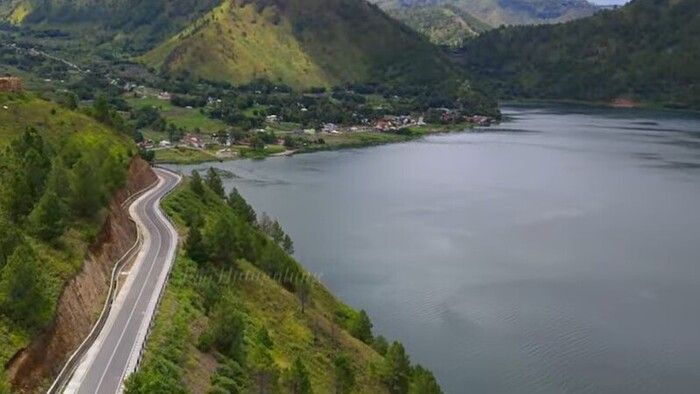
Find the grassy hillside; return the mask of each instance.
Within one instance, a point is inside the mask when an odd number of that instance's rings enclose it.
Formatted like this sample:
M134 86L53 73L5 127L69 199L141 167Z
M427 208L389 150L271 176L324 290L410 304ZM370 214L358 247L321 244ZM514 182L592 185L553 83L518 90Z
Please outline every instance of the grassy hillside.
M433 7L440 8L446 6L452 6L469 14L492 26L530 24L553 23L567 21L591 15L598 9L586 0L371 0L387 10L402 8L409 9L420 7Z
M178 34L142 57L144 61L173 73L238 83L244 83L260 78L297 87L326 86L350 82L364 82L373 81L398 83L437 84L455 77L454 70L442 55L426 41L365 2L358 0L226 0L218 7Z
M451 5L445 5L443 6L434 6L403 8L403 7L386 10L392 17L404 23L425 36L434 44L455 47L461 46L465 40L473 37L491 28L492 27L463 10Z
M219 181L207 179L207 184L214 184L213 188L194 180L183 184L164 202L165 209L183 234L188 236L178 257L150 338L142 367L127 383L127 393L150 393L157 388L162 392L281 392L308 393L309 387L315 392L407 393L410 385L414 393L428 394L441 392L431 374L419 367L411 367L400 343L388 346L382 338L375 338L371 332L371 324L364 313L359 313L340 302L321 284L306 273L281 247L290 248L288 241L277 242L263 233L262 228L276 228L264 220L256 222L251 208L237 194L225 201L213 191L221 188ZM230 242L227 233L236 241Z
M475 40L468 42L461 52L463 62L476 80L497 91L504 97L525 97L606 101L618 98L654 102L676 107L700 108L700 3L694 0L635 0L620 9L602 12L592 17L560 25L548 26L504 28L486 33Z
M66 110L56 104L23 94L0 94L0 222L0 364L4 365L19 350L24 347L52 322L57 301L64 284L80 270L89 245L97 234L103 220L103 207L111 193L121 185L134 148L128 139L112 131L86 115Z

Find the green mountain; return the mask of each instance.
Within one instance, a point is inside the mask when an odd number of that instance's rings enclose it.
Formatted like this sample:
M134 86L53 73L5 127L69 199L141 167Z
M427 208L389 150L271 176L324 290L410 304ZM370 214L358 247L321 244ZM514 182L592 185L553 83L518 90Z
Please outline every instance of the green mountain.
M465 11L453 5L448 5L388 9L387 13L394 18L404 23L425 36L432 42L439 45L445 45L451 47L458 47L462 45L464 41L492 28L492 27Z
M129 42L139 60L169 73L240 84L262 78L300 88L335 85L351 82L385 82L431 85L444 82L450 86L457 75L456 69L442 53L418 34L387 16L376 7L361 0L28 0L0 0L0 17L15 24L42 25L71 30L94 31L97 36L110 35L113 42Z
M187 74L208 79L245 82L263 78L297 87L326 86L350 82L377 81L391 81L401 83L433 84L454 75L450 64L439 52L418 35L389 18L374 7L361 0L227 0L193 24L143 56L143 61L176 74Z
M452 6L475 17L491 26L531 24L552 23L567 21L591 15L597 11L597 7L585 0L371 0L386 10L403 9L410 9L429 7L442 8L446 6Z
M459 57L477 82L499 91L503 97L526 97L607 101L620 98L661 103L671 106L700 108L700 2L693 0L636 0L617 10L603 11L592 17L560 25L547 26L503 28L486 33L471 41L460 51Z

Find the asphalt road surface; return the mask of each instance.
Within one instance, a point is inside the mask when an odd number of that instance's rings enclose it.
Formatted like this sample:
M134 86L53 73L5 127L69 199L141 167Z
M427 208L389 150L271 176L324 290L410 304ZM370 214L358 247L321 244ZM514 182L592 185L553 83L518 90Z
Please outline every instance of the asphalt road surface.
M79 364L65 391L69 393L116 393L121 391L124 379L136 369L149 325L155 311L159 296L164 286L174 258L177 244L177 233L160 209L160 199L176 186L180 180L178 175L159 169L154 169L160 179L158 184L135 201L128 210L138 225L144 241L130 272L126 276L126 280L115 300L105 325L94 343Z

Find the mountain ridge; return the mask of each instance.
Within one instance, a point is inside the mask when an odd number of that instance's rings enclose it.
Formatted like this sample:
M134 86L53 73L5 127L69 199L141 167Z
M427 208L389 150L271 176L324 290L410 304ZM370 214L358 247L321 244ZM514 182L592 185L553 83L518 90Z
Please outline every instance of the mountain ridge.
M603 11L592 17L559 25L503 28L486 33L467 43L457 55L474 79L490 90L500 92L502 97L573 99L592 101L609 101L620 99L657 103L680 108L700 108L700 40L700 2L689 0L634 0L625 6L612 10Z
M172 74L239 84L261 79L302 89L310 87L372 82L403 84L455 86L454 80L461 78L459 70L442 53L419 34L390 18L375 6L360 0L207 0L201 3L193 0L108 0L104 1L90 0L77 1L61 0L5 0L0 3L0 17L7 22L24 25L42 25L70 29L81 29L83 25L91 26L112 41L122 40L129 43L134 55L146 64Z

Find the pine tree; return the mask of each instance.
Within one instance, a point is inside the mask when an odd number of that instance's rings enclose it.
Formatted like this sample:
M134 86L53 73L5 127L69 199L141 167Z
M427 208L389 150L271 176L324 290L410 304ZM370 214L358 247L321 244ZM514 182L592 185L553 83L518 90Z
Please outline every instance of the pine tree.
M69 199L71 194L69 173L61 156L56 156L52 162L51 169L47 180L46 187L47 190L53 190L62 201L67 202Z
M100 180L93 160L84 155L74 166L70 179L71 189L71 205L74 212L79 216L85 218L90 218L94 217L101 207L103 197Z
M191 174L190 186L192 191L197 195L199 196L203 196L204 192L202 181L202 180L199 173L195 170L193 170Z
M372 324L370 318L364 310L361 310L358 314L352 321L350 327L350 331L351 335L367 344L371 344L373 340L372 328Z
M65 211L64 206L56 193L52 190L47 190L37 205L29 216L29 221L31 228L31 232L39 238L45 241L51 241L62 235L65 229Z
M185 249L189 257L195 262L202 263L206 261L208 257L206 246L203 241L200 227L195 225L190 227L187 239L185 243Z
M410 361L402 344L398 342L394 342L388 349L383 363L380 369L380 376L382 381L386 386L389 391L393 394L404 394L408 392L411 373Z
M220 177L214 168L210 167L207 173L206 179L206 183L209 188L218 196L225 199L225 191Z
M30 330L37 330L46 326L50 321L53 314L54 303L48 292L45 275L39 266L38 260L30 247L26 245L19 245L8 260L0 276L0 312L11 318L17 324Z
M417 365L412 372L408 394L442 394L442 391L432 372L423 368L421 365Z
M285 234L283 238L282 245L283 249L289 254L293 254L294 253L294 249L293 242L291 238L288 234Z
M229 206L233 209L235 214L241 218L246 222L251 224L255 223L257 219L255 211L245 200L240 194L236 188L234 187L230 193L227 200Z
M236 253L236 232L234 222L232 217L228 215L219 215L214 219L213 223L206 228L206 241L207 249L211 258L215 261L221 263L230 263L234 261Z

